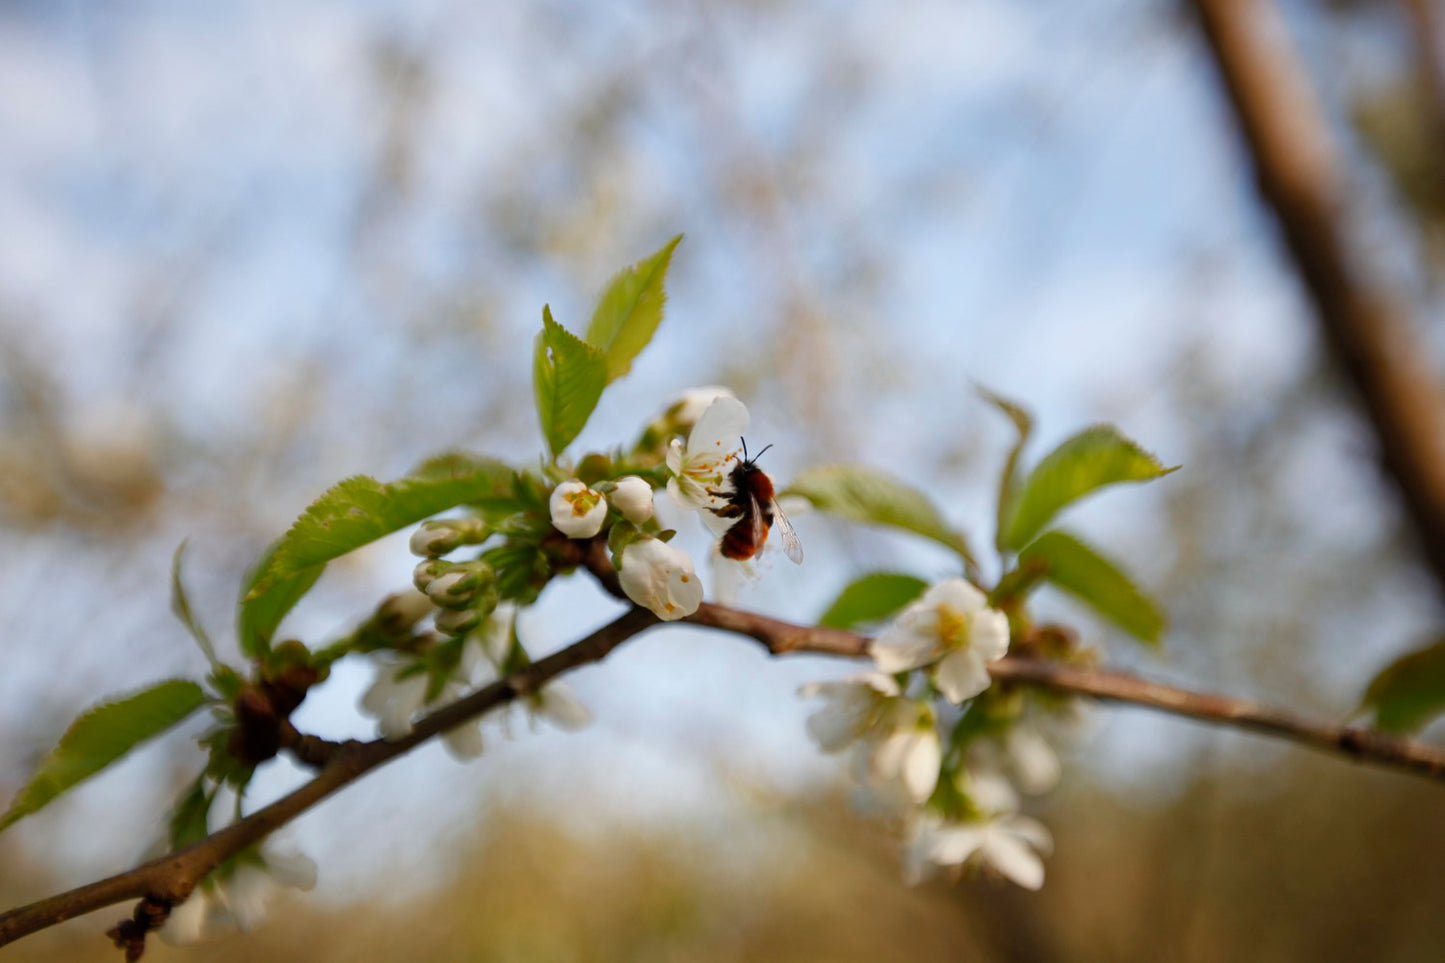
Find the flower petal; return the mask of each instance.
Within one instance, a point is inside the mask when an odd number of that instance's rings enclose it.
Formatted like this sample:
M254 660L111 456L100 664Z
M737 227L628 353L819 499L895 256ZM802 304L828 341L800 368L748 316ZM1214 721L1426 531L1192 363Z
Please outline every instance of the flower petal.
M1044 882L1044 865L1039 856L1021 839L993 826L987 834L982 846L983 859L1004 876L1018 885L1030 890L1039 890Z
M750 422L750 417L746 406L735 397L721 396L712 401L699 417L688 437L687 452L689 459L699 456L723 455L732 450L746 432Z
M936 637L925 634L913 632L895 625L886 629L875 638L869 647L869 651L880 671L891 674L906 671L926 665L934 661L938 653L938 646Z
M958 704L983 692L990 686L992 680L982 659L970 649L960 649L951 652L938 663L934 671L934 684L952 703Z
M985 609L974 616L970 637L970 646L984 661L993 661L1003 657L1007 652L1009 645L1009 628L1007 616L1003 613L992 609Z

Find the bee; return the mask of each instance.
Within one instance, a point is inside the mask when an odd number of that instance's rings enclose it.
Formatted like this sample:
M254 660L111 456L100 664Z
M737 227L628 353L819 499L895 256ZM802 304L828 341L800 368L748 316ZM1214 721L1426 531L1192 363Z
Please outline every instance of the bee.
M796 564L802 564L803 554L801 543L793 527L778 506L772 481L757 465L757 461L772 445L767 446L750 459L743 439L743 459L728 473L732 490L710 492L726 501L725 506L709 509L722 519L735 519L722 536L720 550L724 557L740 561L750 559L761 550L771 527L777 526L785 554Z

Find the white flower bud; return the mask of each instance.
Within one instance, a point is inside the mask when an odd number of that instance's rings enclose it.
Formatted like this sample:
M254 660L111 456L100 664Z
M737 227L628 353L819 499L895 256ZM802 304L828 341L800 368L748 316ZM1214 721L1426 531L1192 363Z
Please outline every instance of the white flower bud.
M616 481L615 488L610 497L611 504L629 521L640 525L652 517L654 510L652 487L639 476L626 476Z
M662 620L675 620L694 614L701 603L703 594L702 586L689 555L657 539L645 538L628 544L622 552L619 580L626 595L634 602L649 609Z
M606 519L607 505L602 495L588 488L586 484L576 479L560 483L552 492L549 504L552 522L556 528L569 538L585 539L593 537L599 533Z

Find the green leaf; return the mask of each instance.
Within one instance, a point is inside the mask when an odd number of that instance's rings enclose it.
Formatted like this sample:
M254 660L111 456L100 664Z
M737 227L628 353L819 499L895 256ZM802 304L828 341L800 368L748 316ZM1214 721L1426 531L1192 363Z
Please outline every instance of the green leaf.
M174 852L205 838L209 831L209 810L213 800L214 790L208 789L206 776L203 772L191 785L173 808L169 822L169 839L170 851Z
M0 821L0 831L43 807L60 795L122 757L137 745L161 733L182 721L205 703L206 697L200 685L188 680L168 680L131 696L90 709L75 720L26 786L21 789Z
M673 252L683 238L679 234L655 254L620 272L611 279L598 304L586 331L586 341L604 353L607 366L607 382L613 381L629 372L633 360L649 343L661 321L666 297L664 282Z
M1051 530L1041 535L1019 554L1020 569L1040 566L1043 577L1058 587L1073 594L1118 626L1148 644L1158 645L1164 626L1164 617L1154 602L1139 590L1117 565L1074 536L1059 530Z
M1378 729L1391 732L1406 733L1418 731L1445 711L1445 638L1425 648L1404 656L1389 665L1372 680L1365 695L1362 708L1373 711Z
M212 641L194 613L181 578L182 561L187 542L183 540L178 546L173 556L171 575L171 610L187 629L213 668L219 667L220 663L217 657Z
M861 624L881 621L891 616L916 599L926 590L928 583L911 575L881 572L861 576L846 586L819 621L822 626L844 629L849 629Z
M1098 488L1116 483L1152 480L1174 471L1177 467L1166 468L1153 456L1109 425L1090 427L1062 443L1035 467L1008 511L1001 544L1006 548L1016 550L1027 544L1061 509Z
M543 331L537 337L534 355L534 393L541 426L553 457L558 456L583 429L608 382L608 362L601 351L571 334L553 319L549 307L544 307Z
M294 594L299 583L310 577L310 570L402 528L456 506L492 496L500 488L511 488L514 473L504 464L485 459L463 460L455 458L445 462L437 460L423 464L416 474L385 484L363 475L343 480L311 504L282 538L261 567L242 603L261 604L263 597L273 593ZM283 598L275 606L284 615ZM256 619L264 627L270 616Z
M855 521L897 527L934 540L955 551L971 563L973 558L963 535L949 525L927 495L880 470L865 466L837 465L812 469L796 479L783 493L802 496L817 508Z
M271 641L282 620L311 588L325 569L325 562L303 567L288 575L274 579L265 591L253 595L253 591L270 568L277 553L286 542L284 538L274 541L243 581L237 615L237 633L241 650L249 659L260 659L269 653Z
M1033 418L1026 408L981 386L975 388L983 398L1006 415L1014 425L1017 435L1016 440L1009 453L1001 472L997 502L996 544L999 551L1004 552L1003 536L1006 520L1021 487L1018 464L1022 451L1031 435L1033 427Z

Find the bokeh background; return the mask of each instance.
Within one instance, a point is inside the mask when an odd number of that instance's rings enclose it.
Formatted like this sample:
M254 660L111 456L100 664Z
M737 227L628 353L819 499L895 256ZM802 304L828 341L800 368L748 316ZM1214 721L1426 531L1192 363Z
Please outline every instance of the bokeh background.
M990 540L991 492L1010 430L972 391L975 381L1026 402L1041 419L1034 455L1087 423L1110 419L1183 470L1149 489L1101 496L1072 523L1129 564L1172 613L1165 652L1145 655L1063 599L1043 598L1123 668L1346 719L1373 671L1428 638L1442 614L1350 396L1326 364L1310 309L1260 202L1215 71L1188 8L1157 0L918 0L914 2L367 2L8 0L0 10L0 797L15 790L73 716L94 699L205 665L167 609L170 554L188 537L187 579L204 622L224 637L242 572L310 499L346 474L399 475L427 453L459 445L526 462L541 450L528 382L542 303L578 330L608 275L686 231L672 267L668 319L629 377L610 389L578 448L626 439L686 386L725 382L748 402L774 478L839 459L879 464L926 487L981 545ZM326 803L282 834L322 865L316 892L288 898L261 932L186 951L153 945L155 959L312 960L1439 960L1445 953L1445 798L1437 787L1134 710L1098 708L1066 752L1065 783L1035 808L1058 838L1041 894L982 879L904 888L888 829L851 809L842 765L809 745L797 685L850 670L818 658L769 661L744 642L691 629L658 630L572 678L597 720L583 735L493 725L484 758L465 767L426 747ZM1366 258L1417 310L1425 350L1442 354L1445 97L1429 81L1431 0L1289 0L1282 11L1334 125ZM0 905L15 905L132 865L159 832L168 799L201 765L193 728L162 740L0 837ZM766 564L743 604L792 619L813 619L851 576L878 567L945 575L948 558L910 540L800 516L807 565ZM403 537L336 564L284 631L313 643L337 635L410 575ZM522 627L539 650L566 644L617 608L582 580L550 589ZM300 726L335 738L370 733L354 707L371 669L345 662L298 716ZM117 909L24 940L7 960L114 959L102 936ZM255 805L304 778L279 761L257 780Z

